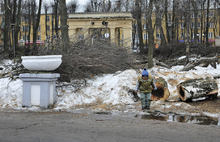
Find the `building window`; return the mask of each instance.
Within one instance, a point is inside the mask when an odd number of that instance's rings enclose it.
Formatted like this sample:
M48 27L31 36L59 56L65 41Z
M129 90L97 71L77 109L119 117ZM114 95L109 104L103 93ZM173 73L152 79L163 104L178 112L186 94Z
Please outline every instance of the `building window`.
M213 33L211 31L209 34L208 32L208 37L209 39L213 38Z
M172 18L171 17L171 13L168 13L168 23L171 23Z
M214 17L214 12L213 11L209 11L209 17Z
M29 18L27 16L23 16L22 18L22 22L28 22L29 20Z
M143 34L144 38L142 39L146 40L146 34Z
M185 23L181 23L181 29L184 29L185 27Z
M201 12L198 13L198 18L201 18Z
M184 39L185 37L185 33L181 33L181 39Z
M49 31L50 31L50 27L51 26L47 25L46 30Z
M214 23L213 22L209 22L209 28L213 28L214 27ZM205 22L205 29L207 26L207 22Z
M38 31L41 31L41 26L39 24Z
M26 36L24 35L22 36L23 40L27 41L29 38L29 36L27 34Z
M157 33L156 37L158 38L156 39L161 39L161 34L159 33Z
M146 27L146 24L143 24L143 28L145 31Z
M50 35L47 35L46 38L46 40L50 40Z
M47 16L46 19L47 22L50 21L50 16Z
M79 35L79 40L84 40L84 34L80 34L82 35ZM105 40L105 35L103 33L101 36L102 41L104 38Z
M213 28L214 27L214 23L213 22L209 22L209 28Z
M29 26L22 26L22 31L29 31Z
M37 37L38 38L36 39L41 41L41 36L39 34Z
M197 24L197 28L200 28L201 25L199 21Z
M191 18L195 18L194 12L191 13Z
M191 28L194 29L195 27L195 22L192 22L191 24Z

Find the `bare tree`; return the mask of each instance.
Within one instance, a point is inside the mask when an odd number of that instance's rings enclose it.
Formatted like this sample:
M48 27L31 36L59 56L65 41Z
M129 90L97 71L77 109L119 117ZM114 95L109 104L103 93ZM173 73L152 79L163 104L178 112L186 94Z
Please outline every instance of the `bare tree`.
M8 49L9 45L9 30L10 26L9 28L10 23L9 19L10 21L10 8L8 6L8 0L4 0L4 4L5 14L4 18L5 22L4 31L4 50L6 51L10 50Z
M67 18L67 14L66 1L64 0L60 0L60 7L59 11L61 15L61 32L62 38L63 50L66 54L69 48L69 40L68 31Z
M166 35L168 43L170 43L171 42L170 37L169 31L169 27L168 14L168 0L165 0L165 16L166 30Z
M194 22L195 20L194 27L194 41L197 42L198 41L197 37L198 29L197 24L198 26L198 10L197 5L198 5L196 1L192 0L191 3L192 1L193 10L195 19Z
M46 41L48 37L47 28L47 27L48 19L47 21L48 13L48 12L50 8L49 4L48 4L46 1L43 5L45 13L45 29Z
M78 1L76 0L71 0L71 1L67 3L67 9L68 13L75 13L77 8L78 8Z
M137 29L139 44L141 53L143 53L144 48L143 45L143 38L142 33L143 35L142 28L142 24L141 20L142 22L142 17L141 4L142 4L140 0L135 0L135 18L137 21Z
M153 61L153 56L154 40L154 29L152 27L152 18L153 6L154 0L150 0L149 5L149 10L148 14L149 12L148 23L148 31L149 39L148 37L149 42L148 55L148 68L152 68L154 66Z
M36 44L37 38L39 25L40 21L41 9L42 4L42 0L39 0L39 5L37 17L36 22L36 24L34 20L33 22L33 52L36 52L37 48L37 42ZM36 2L32 3L35 4L35 3Z
M206 19L207 17L206 22L206 46L210 45L209 44L208 39L209 39L208 35L209 31L209 14L210 4L210 0L207 0L207 8L206 9L207 13L206 17L207 15Z

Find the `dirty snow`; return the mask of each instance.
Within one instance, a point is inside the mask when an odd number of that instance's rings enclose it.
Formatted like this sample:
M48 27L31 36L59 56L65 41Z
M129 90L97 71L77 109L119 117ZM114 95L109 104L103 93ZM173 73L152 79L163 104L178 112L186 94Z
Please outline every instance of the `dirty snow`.
M87 85L83 87L76 91L74 87L69 86L57 87L57 101L52 109L55 110L77 110L81 109L102 110L112 111L135 112L141 112L141 107L140 102L134 102L131 96L128 95L128 90L135 88L138 77L142 70L136 70L130 69L123 71L119 71L114 74L104 74L100 76L97 76L92 79L87 79ZM175 66L170 69L165 68L158 66L148 70L152 76L156 76L163 77L167 82L170 93L170 97L167 99L172 99L177 100L178 96L176 89L176 85L188 79L192 79L204 77L212 77L219 74L220 65L217 65L217 69L215 69L211 66L205 67L196 67L195 66L196 70L184 71L180 72L178 71L184 67L182 66ZM32 111L39 110L39 108L35 106L28 108L22 108L22 93L23 89L22 86L22 82L20 79L12 80L9 78L2 78L0 81L0 109L5 110L9 109L24 110L28 110ZM163 111L164 110L174 110L179 113L194 109L194 107L186 103L182 102L169 102L157 101L151 104L152 109ZM220 112L218 113L203 112L203 114L216 117L220 117ZM0 76L3 73L8 71L2 64L0 67L3 68L0 72ZM220 87L220 79L216 79L219 89ZM4 64L11 64L11 62L7 60ZM218 98L220 95L220 88L218 91Z

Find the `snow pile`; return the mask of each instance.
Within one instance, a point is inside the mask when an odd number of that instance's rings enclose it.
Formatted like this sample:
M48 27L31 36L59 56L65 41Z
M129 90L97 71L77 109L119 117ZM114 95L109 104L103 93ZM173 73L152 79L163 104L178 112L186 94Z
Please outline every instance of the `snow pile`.
M83 87L76 91L75 88L69 86L67 87L58 87L57 90L58 98L57 96L57 101L53 108L54 110L61 109L69 109L84 108L84 106L89 106L86 108L90 108L95 105L100 106L107 105L111 106L108 110L112 111L117 110L117 107L111 107L114 106L121 105L126 106L125 110L132 109L136 111L141 111L140 102L134 102L131 96L128 95L128 89L134 89L136 85L138 76L142 75L138 71L131 69L129 70L119 71L114 74L105 74L101 76L94 77L93 79L87 80L87 85ZM169 99L178 99L177 89L176 87L179 83L188 79L193 79L204 77L211 77L219 74L220 65L218 65L216 70L210 66L205 68L203 67L194 67L197 69L188 71L180 72L178 71L184 66L175 66L170 69L165 68L157 66L153 68L148 70L152 76L158 76L164 78L167 82L170 95ZM9 78L2 78L0 81L0 109L26 109L22 107L22 102L23 84L20 79L14 80L9 80ZM173 103L166 103L166 104L162 101L158 101L156 102L152 102L152 107L159 110L175 108L184 109L193 109L195 108L183 102ZM218 87L220 88L220 80L217 78ZM0 71L0 74L6 70L4 69ZM36 109L36 107L32 107L32 109ZM8 60L6 64L10 63ZM219 90L218 97L220 93Z

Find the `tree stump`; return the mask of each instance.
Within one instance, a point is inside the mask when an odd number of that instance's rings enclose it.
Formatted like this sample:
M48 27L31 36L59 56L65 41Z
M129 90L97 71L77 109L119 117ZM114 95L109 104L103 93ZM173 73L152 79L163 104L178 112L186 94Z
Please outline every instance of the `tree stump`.
M179 96L182 101L192 101L192 99L203 98L201 97L212 98L217 98L218 90L218 86L215 80L210 78L202 78L198 79L191 79L181 83L177 85L177 89L178 93Z
M164 78L160 77L155 77L155 82L157 89L158 90L152 90L151 100L153 101L162 100L164 101L167 100L170 95L169 89L168 88L167 83Z

